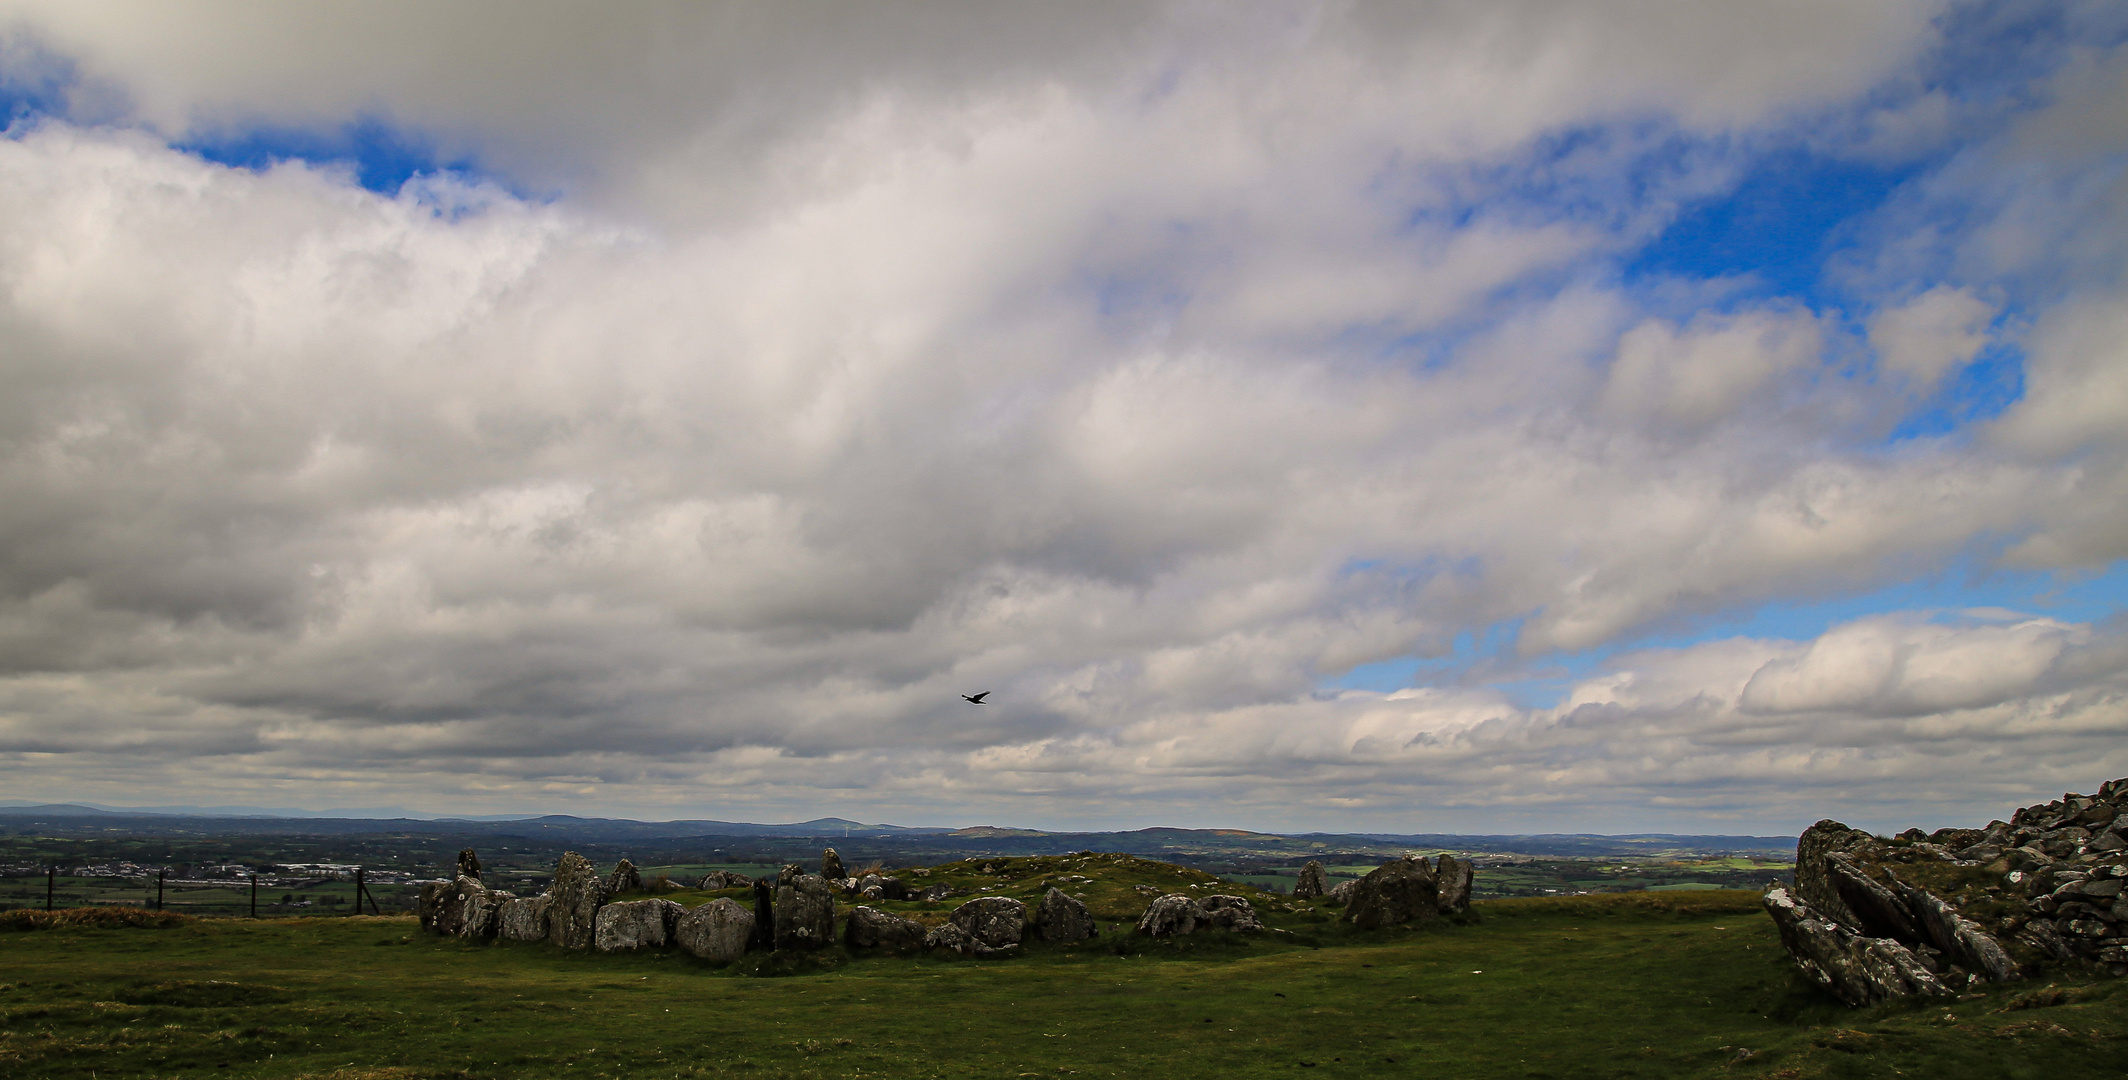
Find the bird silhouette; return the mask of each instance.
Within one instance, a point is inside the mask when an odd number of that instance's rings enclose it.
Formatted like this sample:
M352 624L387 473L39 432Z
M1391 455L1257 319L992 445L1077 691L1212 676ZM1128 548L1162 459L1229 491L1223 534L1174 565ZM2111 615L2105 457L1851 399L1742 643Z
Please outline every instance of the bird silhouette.
M984 700L989 694L989 690L973 695L961 695L965 701L975 705L987 704Z

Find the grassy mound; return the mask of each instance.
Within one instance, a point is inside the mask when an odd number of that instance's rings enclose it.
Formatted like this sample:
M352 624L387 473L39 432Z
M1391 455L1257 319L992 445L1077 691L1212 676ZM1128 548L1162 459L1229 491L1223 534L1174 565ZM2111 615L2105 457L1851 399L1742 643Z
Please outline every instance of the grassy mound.
M195 921L193 917L171 912L160 912L139 908L114 906L49 910L28 909L0 912L0 931L22 931L61 928L169 928Z

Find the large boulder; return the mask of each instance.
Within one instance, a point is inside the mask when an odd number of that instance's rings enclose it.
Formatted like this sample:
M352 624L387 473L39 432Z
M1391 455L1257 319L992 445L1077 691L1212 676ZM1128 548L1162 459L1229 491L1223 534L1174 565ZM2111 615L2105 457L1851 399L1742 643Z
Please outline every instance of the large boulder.
M491 929L492 912L486 902L486 890L476 878L461 876L449 882L434 882L424 885L420 897L419 918L423 927L443 936L483 936L482 929Z
M484 939L496 936L499 932L500 916L503 906L517 898L510 892L483 888L472 893L466 901L463 924L459 931L460 936L477 939Z
M673 929L673 939L680 948L699 958L721 964L736 961L747 951L754 934L755 916L742 905L727 897L720 897L687 911L676 919Z
M856 906L851 909L845 925L844 941L852 948L882 948L903 949L923 946L928 930L923 924L866 906Z
M1292 895L1296 899L1311 899L1323 896L1328 889L1323 865L1320 861L1310 860L1300 870Z
M1848 908L1832 880L1828 856L1854 849L1873 840L1870 835L1830 819L1823 819L1806 829L1799 839L1794 880L1796 896L1822 916L1852 927L1859 923L1855 912Z
M789 865L778 875L774 903L774 949L815 949L830 944L834 941L834 896L832 887L825 877L803 873L797 865Z
M1325 894L1324 899L1333 904L1349 906L1359 887L1359 879L1347 879L1330 888Z
M631 893L644 891L643 883L638 870L630 860L623 858L617 864L606 882L606 895L610 897Z
M561 947L578 949L589 948L595 941L597 912L607 898L606 884L589 860L573 852L564 852L547 893L549 901L543 914L546 926L545 938Z
M1468 910L1474 881L1474 865L1468 861L1457 860L1444 852L1439 858L1435 872L1438 910L1444 914L1458 914Z
M1425 859L1401 858L1383 864L1360 880L1341 918L1361 929L1376 929L1439 916L1439 891L1433 868Z
M968 901L956 908L948 917L950 922L964 930L979 944L994 949L1018 945L1023 939L1027 914L1025 904L1018 900L1006 897L980 897Z
M1075 942L1097 937L1098 931L1097 923L1085 904L1052 886L1047 891L1036 909L1033 922L1036 935L1040 940L1055 942Z
M1765 894L1764 903L1792 957L1811 979L1850 1005L1861 1006L1915 994L1946 995L1951 992L1906 946L1892 939L1865 937L1816 911L1809 903L1778 886Z
M602 952L628 951L645 948L663 948L671 939L674 925L686 910L670 900L652 898L609 903L600 908L595 918L595 947Z
M704 891L717 891L729 889L751 887L753 880L750 876L734 871L713 871L701 878L696 887Z
M1137 925L1137 932L1156 938L1189 935L1205 920L1206 913L1193 897L1181 894L1169 894L1155 898L1148 906Z
M831 881L840 881L849 876L837 851L833 848L826 848L822 855L820 876Z
M543 894L536 897L507 899L499 906L496 924L496 936L505 940L524 941L543 940L547 930L543 914L550 899Z
M927 950L948 951L975 957L991 957L1015 954L1019 948L1018 942L995 948L984 944L962 927L951 922L947 922L931 928L924 937L924 946Z
M1210 895L1202 898L1199 902L1205 924L1239 932L1262 932L1265 928L1247 899L1230 895Z

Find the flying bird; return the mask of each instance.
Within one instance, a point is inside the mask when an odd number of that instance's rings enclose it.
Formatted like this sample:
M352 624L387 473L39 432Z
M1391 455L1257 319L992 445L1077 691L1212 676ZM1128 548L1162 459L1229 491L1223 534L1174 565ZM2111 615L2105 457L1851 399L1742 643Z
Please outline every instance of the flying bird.
M964 700L972 704L980 705L987 703L983 700L989 695L990 691L985 691L974 695L961 695Z

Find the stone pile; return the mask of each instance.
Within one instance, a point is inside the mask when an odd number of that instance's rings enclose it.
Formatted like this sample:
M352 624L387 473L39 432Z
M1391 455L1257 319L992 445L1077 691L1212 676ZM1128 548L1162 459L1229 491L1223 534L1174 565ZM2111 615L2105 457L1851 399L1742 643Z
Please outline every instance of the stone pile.
M1769 890L1764 902L1794 960L1812 979L1849 1004L1861 1005L1907 995L1955 993L1979 982L2017 980L2047 962L2095 965L2116 976L2128 974L2128 827L2128 779L2109 781L2091 796L2068 794L2055 802L2023 808L1983 829L1910 830L1892 838L1876 837L1828 819L1813 826L1799 839L1794 889Z

